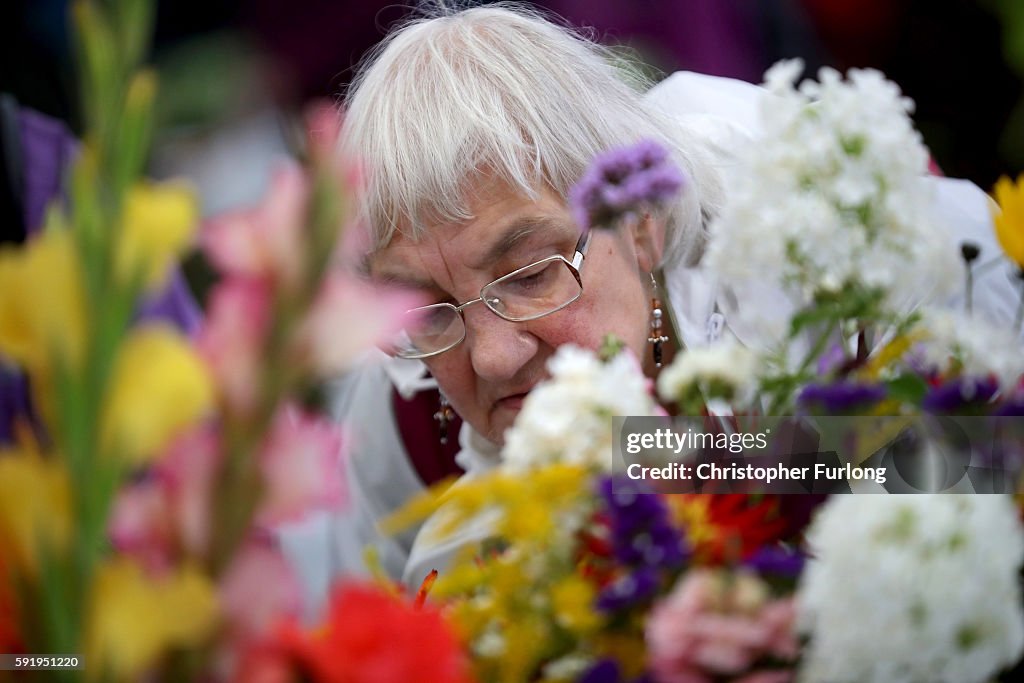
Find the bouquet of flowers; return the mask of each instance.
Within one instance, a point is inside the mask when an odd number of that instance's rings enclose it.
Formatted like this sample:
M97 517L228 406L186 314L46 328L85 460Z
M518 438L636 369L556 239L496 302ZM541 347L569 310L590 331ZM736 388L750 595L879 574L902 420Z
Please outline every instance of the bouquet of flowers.
M621 467L622 415L669 421L635 359L610 340L600 352L562 346L549 363L550 380L532 390L506 440L499 469L417 500L391 522L398 526L423 517L427 538L470 537L430 591L463 634L478 680L679 683L818 681L987 681L1024 655L1024 623L1019 580L1024 551L1020 512L1009 497L936 495L819 497L763 493L711 495L667 492ZM730 319L760 333L760 348L728 340L709 348L684 350L660 375L656 389L665 406L728 431L741 420L788 414L811 423L820 416L1020 415L1024 366L1015 331L970 317L970 291L964 314L931 307L957 282L970 283L978 248L966 243L960 258L932 222L925 174L927 155L908 117L911 104L876 71L852 71L848 80L826 68L817 82L796 83L800 65L787 61L769 70L762 110L765 142L750 146L731 177L730 198L713 227L705 261L733 292L773 287L788 310L782 326L752 310L730 311ZM683 185L664 151L648 142L601 157L573 193L575 215L583 227L597 229L665 201ZM1020 267L1024 185L1000 181L994 219L999 242ZM885 445L866 432L867 422L851 427L860 463ZM1020 454L1019 433L1008 450Z

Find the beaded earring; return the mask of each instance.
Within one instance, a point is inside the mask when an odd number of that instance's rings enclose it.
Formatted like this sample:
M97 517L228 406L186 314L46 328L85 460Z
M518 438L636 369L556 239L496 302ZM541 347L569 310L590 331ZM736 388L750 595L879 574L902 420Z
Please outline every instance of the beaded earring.
M663 334L663 312L658 294L658 286L653 274L650 274L651 284L651 318L650 327L651 331L648 341L652 346L654 363L657 368L661 368L663 353L662 344L668 341L668 337Z

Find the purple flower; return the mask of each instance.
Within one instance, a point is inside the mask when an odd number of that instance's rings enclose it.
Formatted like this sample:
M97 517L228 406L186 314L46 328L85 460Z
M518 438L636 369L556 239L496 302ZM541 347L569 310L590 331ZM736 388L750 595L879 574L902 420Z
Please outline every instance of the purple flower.
M576 683L629 683L628 679L624 677L620 666L617 661L613 659L605 658L596 662L576 680ZM654 683L646 673L635 679L634 678L632 683Z
M631 146L610 150L597 156L582 177L570 191L569 197L572 214L583 232L596 226L611 226L626 214L638 211L643 207L661 205L673 199L684 185L683 174L675 167L664 147L652 140L643 140Z
M829 384L809 384L800 393L797 399L798 405L813 412L835 415L841 415L858 412L884 399L886 395L885 386L864 384L845 380Z
M581 677L577 679L577 683L622 683L621 672L618 663L612 659L601 659L592 665Z
M941 414L951 414L959 411L972 412L990 402L999 390L998 382L992 378L959 377L955 378L929 390L922 402L922 407L926 412Z
M671 523L662 499L641 483L625 478L607 477L600 482L599 491L608 511L613 552L617 561L626 566L674 567L680 565L687 555L681 535Z
M642 567L620 577L605 587L597 597L596 606L598 610L607 613L619 612L648 602L656 596L660 583L657 571L650 567Z
M43 429L32 406L30 386L28 377L17 370L0 366L0 446L13 445L17 442L16 428L19 422L25 426L30 427L35 437L42 441L44 437Z
M824 376L829 375L839 370L847 360L846 353L844 346L837 342L827 349L819 358L817 364L817 370L819 375Z
M744 565L753 569L760 575L770 575L782 577L796 578L802 572L805 561L804 555L796 549L787 548L781 545L761 547L752 555L743 562Z
M1022 391L1000 402L992 415L1003 417L1015 417L1024 416L1024 391Z

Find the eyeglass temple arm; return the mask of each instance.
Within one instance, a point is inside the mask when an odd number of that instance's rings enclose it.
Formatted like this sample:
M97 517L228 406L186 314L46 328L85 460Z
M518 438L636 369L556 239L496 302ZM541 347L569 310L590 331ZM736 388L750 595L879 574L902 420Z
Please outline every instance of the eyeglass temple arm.
M578 270L581 266L588 249L592 234L592 232L588 229L580 237L575 247L575 251L572 262L572 266Z

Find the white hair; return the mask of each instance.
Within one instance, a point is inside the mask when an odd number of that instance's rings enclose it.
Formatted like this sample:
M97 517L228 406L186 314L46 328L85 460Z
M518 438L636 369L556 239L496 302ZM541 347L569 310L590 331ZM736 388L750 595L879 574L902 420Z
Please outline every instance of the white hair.
M375 250L386 246L398 230L416 240L428 225L471 220L466 196L485 173L534 200L545 186L564 198L597 154L647 137L664 143L689 179L680 201L667 212L665 262L694 263L703 251L707 223L720 203L720 185L715 173L703 159L702 145L642 101L640 94L647 84L637 71L626 70L618 54L523 7L492 5L416 19L391 33L373 52L347 92L342 151L368 169L362 208Z

